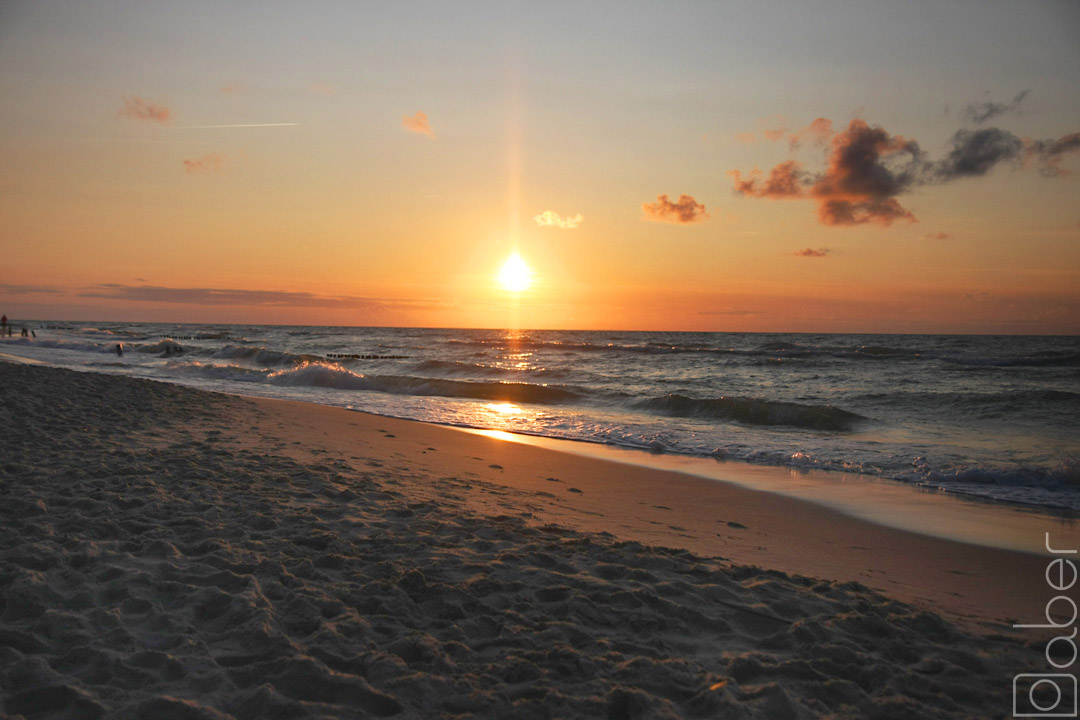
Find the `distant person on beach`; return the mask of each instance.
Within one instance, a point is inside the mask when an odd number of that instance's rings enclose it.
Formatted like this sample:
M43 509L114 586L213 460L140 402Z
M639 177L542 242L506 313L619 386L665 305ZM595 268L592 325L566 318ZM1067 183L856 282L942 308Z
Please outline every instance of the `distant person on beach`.
M116 352L118 356L123 356L123 348L122 344L118 343L117 345L116 343Z
M29 337L29 333L27 328L23 327L21 330L21 336L24 337Z
M8 323L6 314L0 317L0 334L4 334L4 330L6 332Z

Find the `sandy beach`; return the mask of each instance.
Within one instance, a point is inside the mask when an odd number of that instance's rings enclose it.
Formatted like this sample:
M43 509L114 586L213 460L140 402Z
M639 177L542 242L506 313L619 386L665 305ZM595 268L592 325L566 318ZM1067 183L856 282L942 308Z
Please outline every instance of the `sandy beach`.
M562 453L452 429L307 404L220 395L141 380L0 362L0 709L9 718L719 717L724 718L983 718L1011 716L1013 675L1046 671L1046 632L1018 632L1011 623L1041 621L1047 599L1046 556L946 540L879 525L793 498L680 474ZM1074 527L1050 527L1065 545L1075 539Z

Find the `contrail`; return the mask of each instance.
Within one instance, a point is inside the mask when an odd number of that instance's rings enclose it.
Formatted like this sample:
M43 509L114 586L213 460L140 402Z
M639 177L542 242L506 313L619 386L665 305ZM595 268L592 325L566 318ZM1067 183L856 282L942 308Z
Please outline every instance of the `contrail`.
M173 126L177 129L208 129L231 128L245 128L268 127L278 127L299 126L301 123L261 123L257 124L233 124L205 125Z

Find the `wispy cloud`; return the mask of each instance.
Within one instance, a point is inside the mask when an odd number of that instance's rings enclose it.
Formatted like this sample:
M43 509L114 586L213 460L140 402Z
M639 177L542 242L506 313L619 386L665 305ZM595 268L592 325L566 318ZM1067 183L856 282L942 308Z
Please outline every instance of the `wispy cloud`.
M219 129L242 128L261 128L292 127L299 126L301 123L290 122L285 123L245 123L223 124L193 125L177 126L173 126L173 129L181 130L192 129Z
M968 104L963 112L963 117L976 124L984 123L995 117L1006 114L1021 114L1020 109L1021 105L1031 90L1023 90L1015 96L1010 103L999 103L988 101Z
M831 120L820 117L814 120L807 126L794 133L789 136L789 147L794 150L801 146L804 142L808 141L812 144L822 146L826 144L832 137L835 133Z
M0 293L9 294L35 294L39 293L50 294L60 294L62 291L58 289L44 286L11 284L0 283Z
M939 232L929 233L923 236L923 239L928 240L937 240L939 241L949 239L953 236L943 231L937 231Z
M812 258L821 258L826 256L832 251L828 248L822 248L818 249L806 248L805 249L797 251L793 254L799 257Z
M434 139L436 137L424 112L420 111L413 116L403 116L402 121L403 127L411 132L422 134Z
M183 160L183 166L186 172L193 174L198 174L208 172L220 172L226 161L226 155L215 152L195 159Z
M1071 171L1061 168L1060 164L1065 155L1071 154L1080 151L1080 133L1073 133L1056 140L1027 140L1026 145L1027 156L1036 160L1039 167L1039 173L1045 177L1063 177L1071 174Z
M706 220L710 216L706 213L704 204L699 203L691 196L683 194L679 198L677 202L672 202L666 194L658 196L656 203L643 203L642 207L646 220L686 224Z
M98 285L78 293L79 297L145 302L210 306L248 306L294 308L330 308L375 310L390 307L427 307L440 305L427 300L389 300L343 295L321 295L305 292L202 288L181 288L147 285L136 286L107 283Z
M552 227L562 229L576 229L585 218L579 213L571 217L562 217L549 209L540 214L533 217L538 227Z
M124 99L124 106L118 111L119 115L163 124L167 124L171 118L171 110L166 106L149 101L137 96L133 96Z

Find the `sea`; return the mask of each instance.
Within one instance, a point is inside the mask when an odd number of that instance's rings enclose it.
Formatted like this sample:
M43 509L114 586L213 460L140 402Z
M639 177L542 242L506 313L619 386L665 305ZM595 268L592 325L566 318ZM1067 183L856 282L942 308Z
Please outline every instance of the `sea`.
M845 471L998 502L1071 513L1080 510L1080 338L1073 336L876 335L565 331L57 322L37 321L18 324L15 336L0 339L0 352L70 369L145 378L227 393L305 401L393 417L676 454L787 467ZM21 325L33 333L22 338Z

